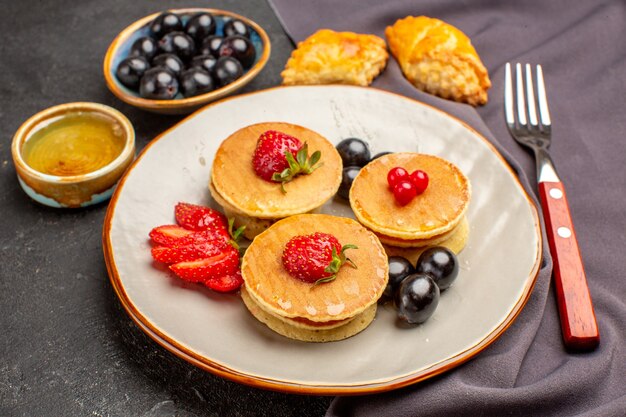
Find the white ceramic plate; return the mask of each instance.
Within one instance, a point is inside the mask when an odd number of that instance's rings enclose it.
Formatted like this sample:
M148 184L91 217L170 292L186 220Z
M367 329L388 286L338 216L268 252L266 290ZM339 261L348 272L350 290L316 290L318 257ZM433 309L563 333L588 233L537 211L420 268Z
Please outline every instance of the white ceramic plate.
M541 241L537 210L504 160L486 140L460 121L432 107L401 96L369 88L326 86L322 87L282 87L227 99L200 110L151 142L124 177L110 203L104 226L104 250L111 281L128 314L156 341L177 355L210 372L247 384L297 393L338 394L377 392L401 387L441 373L471 358L496 339L516 318L529 296L540 266ZM468 244L459 257L461 272L454 286L443 293L435 314L424 324L411 329L399 328L392 308L381 307L374 322L363 333L339 342L315 344L292 341L272 332L248 313L238 295L222 295L182 282L151 261L148 233L155 226L174 222L173 207L179 201L213 205L207 187L213 156L221 141L240 128L263 121L284 121L311 128L335 143L346 137L360 137L369 142L373 154L383 151L415 151L439 155L457 164L472 181L473 194L468 213L470 232ZM350 207L339 197L322 208L325 213L351 216Z

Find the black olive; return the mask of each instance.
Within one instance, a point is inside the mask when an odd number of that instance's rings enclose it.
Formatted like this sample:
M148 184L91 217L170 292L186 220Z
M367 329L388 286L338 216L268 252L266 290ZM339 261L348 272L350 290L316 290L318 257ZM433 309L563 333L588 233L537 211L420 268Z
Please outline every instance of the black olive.
M214 90L215 86L214 80L208 72L201 68L194 67L184 71L180 77L181 91L185 97L189 97L209 92Z
M337 144L336 148L342 159L344 166L358 166L362 167L370 162L370 151L366 142L357 138L347 138Z
M150 25L150 30L153 35L157 40L161 38L168 33L176 31L181 31L183 27L180 17L175 14L168 12L164 12L155 18Z
M179 87L178 80L172 72L162 67L158 67L156 68L152 68L145 73L141 79L140 84L140 96L149 99L173 99L179 91Z
M398 310L398 317L400 320L410 324L419 324L425 322L435 311L440 298L440 290L429 274L418 274L416 273L408 276L403 280L396 294L395 303Z
M116 76L121 83L128 88L136 90L139 86L140 80L143 75L150 67L148 60L143 56L131 56L121 61L116 70Z

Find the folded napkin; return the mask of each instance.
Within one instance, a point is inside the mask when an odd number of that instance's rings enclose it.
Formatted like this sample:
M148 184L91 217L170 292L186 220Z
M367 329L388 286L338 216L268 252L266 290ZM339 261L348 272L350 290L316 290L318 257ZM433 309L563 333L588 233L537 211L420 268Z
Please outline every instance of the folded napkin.
M493 85L489 93L489 104L479 109L445 100L418 91L404 79L397 63L391 57L385 72L374 82L373 87L393 91L437 107L467 122L491 141L510 163L531 195L535 196L535 167L532 155L514 142L507 132L503 116L504 64L508 61L543 65L553 125L552 153L567 191L601 334L601 346L592 353L568 353L563 346L556 302L551 286L552 264L544 237L544 262L531 297L517 320L499 339L469 362L435 378L393 392L357 397L337 397L327 412L328 416L360 415L367 416L472 416L483 415L558 416L575 415L622 416L626 414L626 298L626 257L620 252L626 247L626 213L624 209L626 146L626 51L623 41L626 35L626 7L623 1L604 2L530 1L524 2L429 0L419 2L407 0L321 0L313 1L269 0L285 29L295 44L321 28L384 35L385 27L408 15L436 17L456 26L469 36L489 71Z

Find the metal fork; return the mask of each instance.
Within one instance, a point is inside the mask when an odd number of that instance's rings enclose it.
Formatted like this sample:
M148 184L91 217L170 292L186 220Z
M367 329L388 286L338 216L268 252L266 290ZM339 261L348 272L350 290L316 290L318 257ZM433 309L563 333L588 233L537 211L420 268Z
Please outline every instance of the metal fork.
M536 81L537 101L535 98L533 76L530 65L526 63L524 75L521 64L516 64L516 90L514 94L511 64L507 62L505 70L505 116L508 129L515 140L533 151L536 159L538 188L546 226L546 230L554 265L553 273L564 341L568 348L579 350L595 349L599 342L599 333L580 253L563 185L557 174L548 151L551 140L551 123L541 65L536 66ZM539 110L539 118L537 114L537 106Z

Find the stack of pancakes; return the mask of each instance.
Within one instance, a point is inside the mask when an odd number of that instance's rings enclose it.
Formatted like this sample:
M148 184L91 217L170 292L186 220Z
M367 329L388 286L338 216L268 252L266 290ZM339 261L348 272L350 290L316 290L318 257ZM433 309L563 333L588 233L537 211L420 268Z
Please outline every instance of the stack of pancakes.
M280 220L255 238L244 255L241 268L245 283L241 292L244 303L253 316L279 334L293 339L311 342L325 342L345 339L365 329L375 317L378 300L382 294L388 282L388 265L387 256L378 238L352 219L320 214L303 214ZM346 264L341 267L335 280L316 285L293 278L282 265L282 254L287 242L295 236L315 233L320 232L334 235L342 245L353 244L359 248L348 250L347 255L356 265L357 269Z
M342 163L341 158L332 143L314 131L292 124L275 122L277 123L261 123L248 126L237 131L224 140L217 151L214 159L209 187L212 197L222 206L227 217L234 218L236 227L246 225L244 236L251 240L279 219L298 214L307 213L320 207L336 193L340 185L342 177ZM321 151L320 167L308 175L300 175L285 184L286 193L282 193L280 183L266 181L256 175L252 164L252 160L259 136L269 130L275 130L291 135L308 144L309 156L316 151Z
M384 245L389 255L403 256L414 262L427 247L435 245L445 246L457 253L463 249L467 240L469 229L465 215L470 201L471 189L469 181L457 166L448 161L433 155L413 153L392 153L376 159L364 167L354 180L350 192L350 205L356 217L364 226L373 231ZM387 174L393 167L402 167L410 173L419 169L426 172L429 178L429 184L426 190L404 206L398 204L387 182Z

